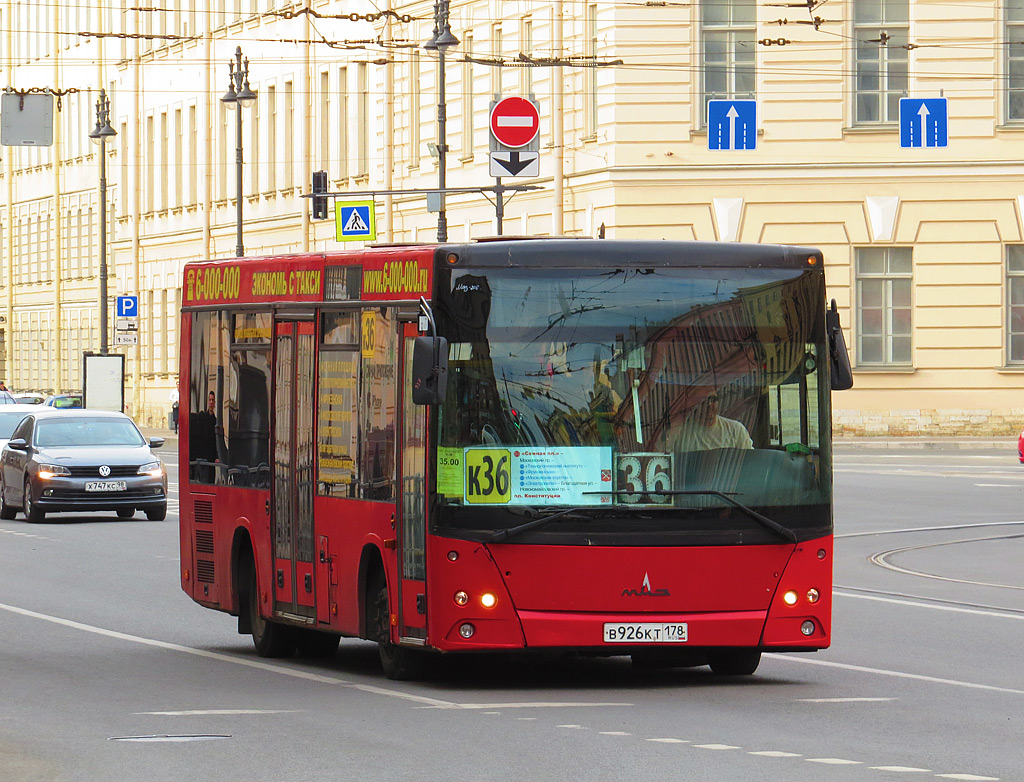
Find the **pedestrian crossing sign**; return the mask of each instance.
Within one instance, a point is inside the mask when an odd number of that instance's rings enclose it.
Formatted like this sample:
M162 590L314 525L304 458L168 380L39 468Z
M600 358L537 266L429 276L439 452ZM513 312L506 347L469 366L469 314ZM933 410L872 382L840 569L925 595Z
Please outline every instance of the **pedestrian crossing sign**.
M336 201L335 205L336 213L336 241L372 241L376 239L374 201Z

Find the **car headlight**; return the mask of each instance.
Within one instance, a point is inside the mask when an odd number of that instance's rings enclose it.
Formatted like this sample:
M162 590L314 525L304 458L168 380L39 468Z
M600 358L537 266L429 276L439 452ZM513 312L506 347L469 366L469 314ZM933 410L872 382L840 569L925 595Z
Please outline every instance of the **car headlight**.
M70 476L71 472L68 468L60 465L40 464L38 467L37 474L40 479L47 480L57 476Z
M159 460L142 465L138 470L138 475L149 475L155 477L163 476L163 465Z

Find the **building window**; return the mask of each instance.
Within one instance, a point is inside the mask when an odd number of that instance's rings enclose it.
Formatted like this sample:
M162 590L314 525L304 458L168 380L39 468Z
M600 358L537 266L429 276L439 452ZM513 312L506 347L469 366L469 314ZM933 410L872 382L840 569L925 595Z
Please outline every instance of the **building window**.
M899 117L899 99L906 96L908 80L909 0L854 0L855 123L896 123Z
M1005 69L1006 73L1007 97L1006 117L1008 121L1024 121L1024 2L1020 0L1008 0L1006 5L1004 38L1006 49L1006 58Z
M349 155L349 130L350 126L348 72L347 67L341 67L338 71L337 104L336 118L337 122L337 142L338 160L337 175L340 180L345 180L350 176Z
M467 32L463 37L463 51L465 58L462 64L462 114L461 137L461 154L463 158L472 156L474 147L473 129L474 91L473 87L474 67L472 60L473 50L473 32ZM530 70L526 68L522 70Z
M410 103L408 115L409 125L409 148L410 154L409 167L418 167L420 163L422 97L420 85L421 71L419 53L414 51L411 55L409 65L410 80L409 91L409 97ZM444 76L439 73L439 78Z
M529 16L525 16L521 20L520 42L521 52L529 57L533 55L533 19ZM520 70L520 94L525 97L531 97L533 93L533 68L523 66ZM596 6L592 6L595 18L596 18Z
M1006 265L1007 285L1007 364L1024 364L1024 245L1009 245L1007 249Z
M755 99L756 3L752 0L704 0L701 4L701 33L703 64L703 90L702 109L704 122L706 126L708 101L715 99Z
M501 59L504 47L502 24L499 22L492 25L491 31L492 57L496 63L491 66L491 92L495 100L499 100L502 93L502 74Z
M912 289L912 248L857 248L856 253L857 336L857 350L856 357L858 366L911 365Z
M593 66L584 69L585 83L583 100L584 104L584 136L588 138L596 137L598 125L597 90L598 85L596 61L598 40L597 17L597 4L588 4L586 8L586 36L584 42L584 53L586 58Z
M356 119L356 150L354 175L358 177L367 177L370 169L370 156L369 133L370 112L368 71L366 63L359 62L355 66L357 115Z

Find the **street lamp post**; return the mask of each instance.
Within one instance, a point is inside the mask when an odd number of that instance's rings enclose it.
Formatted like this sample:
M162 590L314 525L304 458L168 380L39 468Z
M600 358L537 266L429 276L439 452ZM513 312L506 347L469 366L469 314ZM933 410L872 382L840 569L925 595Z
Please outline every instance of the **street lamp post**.
M244 256L243 235L243 174L242 127L242 109L250 106L257 100L257 94L250 89L248 78L248 59L243 60L241 47L237 47L234 61L229 60L229 88L221 100L229 109L238 109L236 116L236 257Z
M459 39L452 34L449 22L449 0L438 0L434 5L434 27L431 39L423 47L428 50L436 50L438 65L438 175L439 203L437 237L438 242L448 241L445 203L446 177L446 155L448 148L446 141L445 59L446 50L459 45Z
M100 354L106 354L108 350L108 322L107 289L108 277L106 249L107 245L107 223L106 210L107 204L105 162L105 148L106 140L117 135L109 120L110 102L101 88L96 106L96 126L89 134L89 138L98 143L100 148L99 157L100 174L99 183L100 197L99 222L100 243L99 262L99 299L100 321Z

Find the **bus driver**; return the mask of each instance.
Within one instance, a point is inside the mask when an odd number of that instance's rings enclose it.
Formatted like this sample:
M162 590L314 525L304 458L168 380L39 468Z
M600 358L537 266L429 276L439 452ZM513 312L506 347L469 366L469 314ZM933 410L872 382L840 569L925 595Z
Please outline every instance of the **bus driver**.
M712 390L705 399L692 408L686 420L669 435L670 450L674 452L710 450L724 448L753 449L752 439L741 422L719 415L719 395L717 390Z

